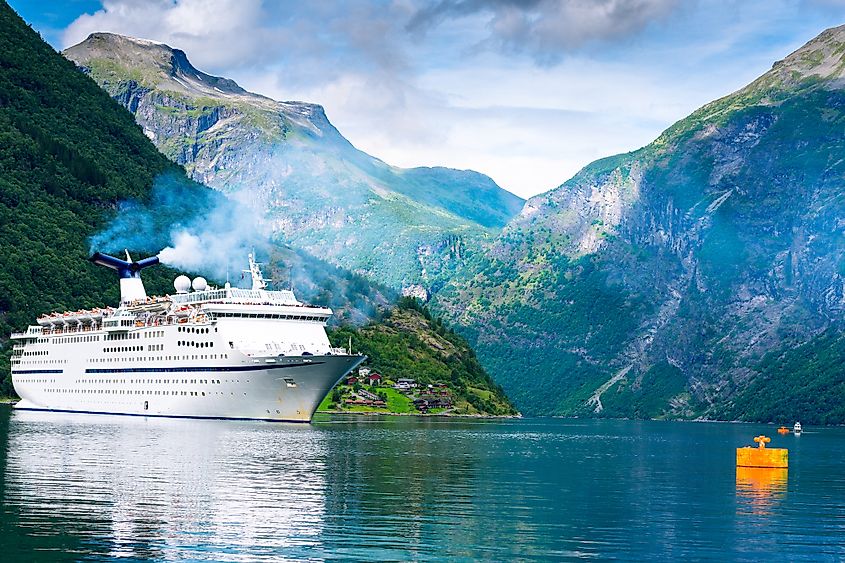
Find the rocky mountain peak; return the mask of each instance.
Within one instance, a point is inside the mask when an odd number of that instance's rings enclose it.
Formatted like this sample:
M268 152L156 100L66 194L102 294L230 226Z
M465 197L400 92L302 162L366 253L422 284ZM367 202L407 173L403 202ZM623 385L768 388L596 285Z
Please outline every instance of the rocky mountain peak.
M767 76L776 77L782 84L791 85L809 79L818 79L834 82L836 86L843 86L845 77L845 25L827 29L782 60L775 62Z
M173 92L192 98L209 98L226 102L246 102L252 105L276 111L290 112L306 119L326 120L324 110L320 105L293 101L279 102L245 90L233 80L204 73L193 66L184 51L159 42L104 32L96 32L89 35L84 41L63 51L64 56L92 74L112 74L120 79L129 77L144 88Z

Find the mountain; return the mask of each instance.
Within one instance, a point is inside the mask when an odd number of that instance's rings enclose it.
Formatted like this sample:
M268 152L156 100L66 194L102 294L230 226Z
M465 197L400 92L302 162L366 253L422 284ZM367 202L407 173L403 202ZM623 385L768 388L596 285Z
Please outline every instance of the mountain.
M176 163L184 165L193 179L247 202L266 215L279 239L392 287L422 282L459 256L456 245L477 246L519 212L524 201L497 186L490 178L476 172L436 168L399 169L355 149L329 121L322 107L304 102L279 102L246 91L231 80L211 76L194 68L183 51L158 43L107 33L97 33L63 52L132 113L156 146Z
M102 244L128 243L108 250L134 249L154 254L170 243L171 228L198 221L223 208L219 222L232 223L239 208L230 204L222 194L191 181L182 168L163 156L138 127L132 115L38 36L5 2L0 1L0 346L0 396L12 395L9 377L10 332L22 330L40 314L51 311L96 307L119 302L119 286L113 272L89 264L91 238L108 231L111 238ZM292 281L300 297L337 308L339 320L361 322L374 315L376 308L396 298L393 293L298 250L278 246L266 249L278 278ZM181 272L162 266L144 271L144 281L149 293L165 294L172 290L172 279ZM169 196L165 202L156 199L164 191Z
M351 339L353 349L368 356L367 365L385 377L394 381L400 378L414 379L423 388L430 384L444 384L449 391L455 414L516 415L517 412L502 390L484 370L466 340L447 327L415 298L407 297L377 320L360 327L346 326L330 332L330 337L334 346L346 346ZM407 399L397 396L395 401L401 412L410 412ZM328 409L333 401L328 396L321 408Z
M845 373L841 333L845 297L845 26L825 31L743 89L704 106L672 126L645 148L594 162L558 188L531 199L488 248L469 254L467 267L435 297L434 309L448 316L473 343L487 368L525 413L633 417L707 418L845 423Z

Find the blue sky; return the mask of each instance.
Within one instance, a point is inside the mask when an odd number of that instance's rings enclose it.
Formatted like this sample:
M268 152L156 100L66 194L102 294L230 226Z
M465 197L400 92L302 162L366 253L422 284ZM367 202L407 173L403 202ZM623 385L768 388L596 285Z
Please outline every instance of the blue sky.
M323 104L332 122L358 147L396 166L440 165L478 170L493 177L502 186L524 197L554 188L594 159L639 148L654 139L661 131L702 104L742 87L827 27L845 24L845 0L376 0L349 2L338 0L287 1L250 0L11 0L11 5L58 50L78 42L94 31L110 31L160 41L186 51L193 64L205 72L232 78L248 89L280 100L302 100Z

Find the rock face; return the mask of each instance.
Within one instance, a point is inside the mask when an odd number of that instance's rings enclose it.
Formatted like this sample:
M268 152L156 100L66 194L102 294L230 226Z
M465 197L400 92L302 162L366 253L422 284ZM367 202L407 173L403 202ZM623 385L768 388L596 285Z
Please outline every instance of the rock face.
M329 121L320 105L298 102L280 102L245 91L232 80L211 76L195 69L182 51L162 44L105 33L97 33L63 52L132 113L149 138L170 158L185 167L194 179L264 211L279 238L334 263L394 287L424 281L443 260L441 256L432 257L432 265L420 264L420 249L443 247L452 236L476 243L487 238L520 211L524 201L497 186L489 177L470 171L435 168L398 169L355 149Z
M835 362L820 362L818 370L808 369L801 382L784 383L783 365L792 365L797 350L806 355L806 366L838 349L845 299L845 41L845 26L826 31L742 90L708 104L677 123L644 149L594 162L557 189L531 199L484 253L474 253L467 268L436 296L436 307L462 326L491 372L521 408L528 413L774 419L780 416L841 422L822 403L807 396L805 405L788 405L779 398L752 398L770 383L787 392L809 385L833 394L835 405L845 401L845 369Z

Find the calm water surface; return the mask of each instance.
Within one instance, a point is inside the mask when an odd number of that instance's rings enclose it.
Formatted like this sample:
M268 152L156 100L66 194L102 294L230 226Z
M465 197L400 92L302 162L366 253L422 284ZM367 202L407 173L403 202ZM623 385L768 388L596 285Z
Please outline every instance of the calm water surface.
M558 560L563 559L816 561L845 559L845 429L811 429L801 437L779 437L770 426L753 425L537 419L505 421L440 421L432 419L325 418L312 425L297 425L14 412L0 409L0 467L1 471L0 558L5 561L108 559L182 561L257 561L347 559L362 560ZM791 451L789 473L766 471L736 472L733 449L763 431Z

